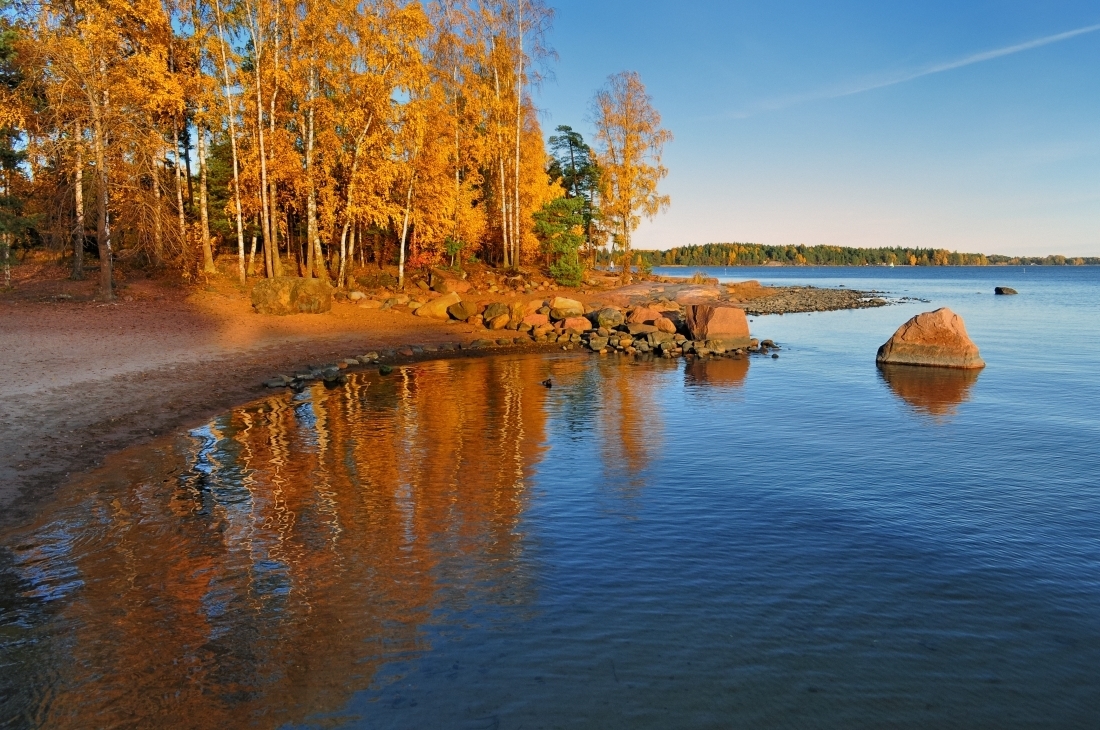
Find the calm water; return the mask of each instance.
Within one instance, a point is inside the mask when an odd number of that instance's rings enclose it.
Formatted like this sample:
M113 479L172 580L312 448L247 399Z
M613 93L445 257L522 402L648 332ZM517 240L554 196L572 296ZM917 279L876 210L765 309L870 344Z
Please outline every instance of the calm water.
M754 333L786 345L779 360L640 363L593 356L512 356L430 363L353 377L348 387L271 395L177 437L124 455L63 489L36 522L0 536L0 727L708 728L713 727L1098 727L1100 709L1100 269L897 269L730 269L730 278L868 288L931 300L872 310L753 318ZM979 374L878 372L874 351L908 316L944 304L961 314L989 366ZM993 297L994 284L1016 287L1019 297Z

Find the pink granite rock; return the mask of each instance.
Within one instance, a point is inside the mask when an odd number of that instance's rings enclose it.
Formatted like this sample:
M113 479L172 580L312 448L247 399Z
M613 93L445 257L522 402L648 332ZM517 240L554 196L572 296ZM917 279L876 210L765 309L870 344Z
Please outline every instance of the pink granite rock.
M687 327L693 340L720 340L726 343L727 348L748 346L750 337L747 319L744 310L731 306L704 304L685 305Z
M879 348L876 359L878 363L973 369L979 369L985 366L977 347L969 337L962 318L947 308L941 308L934 311L919 314L902 325L888 341Z

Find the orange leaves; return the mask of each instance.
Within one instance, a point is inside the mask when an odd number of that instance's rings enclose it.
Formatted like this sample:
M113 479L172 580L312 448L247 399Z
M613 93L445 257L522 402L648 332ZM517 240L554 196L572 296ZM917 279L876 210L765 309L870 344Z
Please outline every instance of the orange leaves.
M624 261L629 261L630 235L639 223L642 215L651 218L670 205L670 196L658 194L658 183L668 172L661 162L664 145L672 139L672 133L661 127L661 119L637 72L623 72L610 76L604 88L598 91L592 102L592 111L596 127L597 154L601 170L601 206L604 215L624 252ZM624 277L629 274L624 266Z

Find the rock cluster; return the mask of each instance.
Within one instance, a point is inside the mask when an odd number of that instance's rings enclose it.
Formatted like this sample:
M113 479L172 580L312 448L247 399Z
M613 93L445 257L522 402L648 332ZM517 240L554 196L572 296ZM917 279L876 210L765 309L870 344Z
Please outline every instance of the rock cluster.
M879 348L876 359L879 364L908 365L971 369L979 369L985 366L978 349L968 335L962 318L947 308L942 308L920 314L912 318L900 327L890 339Z
M374 352L333 363L314 365L292 376L282 375L264 382L267 387L302 389L312 381L323 381L329 388L346 382L343 370L348 367L367 365L378 366L384 375L389 363L436 356L442 352L476 351L500 347L525 346L540 349L549 346L566 350L583 349L600 354L615 353L628 356L710 358L724 356L735 360L755 355L769 355L776 359L779 346L770 340L759 341L749 336L743 311L731 306L693 305L692 315L700 328L694 336L678 307L667 302L656 302L651 311L640 312L638 307L622 309L614 306L587 308L578 301L558 297L549 301L537 300L507 304L496 302L484 306L470 320L481 319L486 329L511 330L475 339L467 344L453 343L437 346L406 346ZM458 299L445 309L450 316L467 314L478 306ZM633 318L651 321L630 323Z
M870 308L885 306L890 303L880 292L846 289L834 289L805 286L768 289L774 293L747 301L742 305L748 315L784 314Z

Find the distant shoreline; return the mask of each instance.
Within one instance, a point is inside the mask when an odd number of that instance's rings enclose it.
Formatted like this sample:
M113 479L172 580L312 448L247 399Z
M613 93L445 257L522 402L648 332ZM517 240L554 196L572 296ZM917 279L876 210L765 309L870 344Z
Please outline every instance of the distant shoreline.
M805 269L828 268L897 268L914 269L969 268L978 269L1028 267L1037 268L1084 268L1100 266L1100 264L1075 264L1071 263L1059 264L1011 263L922 265L898 264L892 266L881 264L806 264L784 263L767 263L763 264L662 264L653 266L654 269L668 269L675 268L682 269L705 268L794 268Z
M756 243L721 243L692 244L661 249L637 250L638 263L652 267L667 266L745 266L760 267L798 266L833 267L856 266L953 266L1100 265L1100 256L1069 256L1054 254L1037 256L994 254L952 251L941 248L881 247L873 248L821 245L768 245Z

